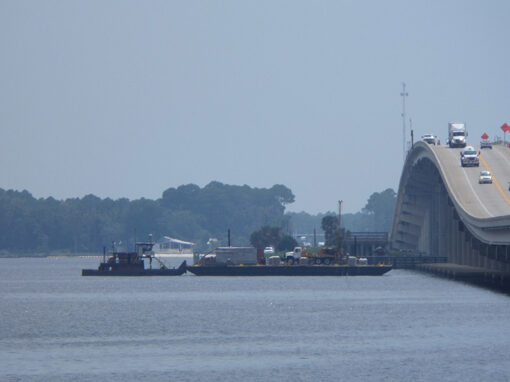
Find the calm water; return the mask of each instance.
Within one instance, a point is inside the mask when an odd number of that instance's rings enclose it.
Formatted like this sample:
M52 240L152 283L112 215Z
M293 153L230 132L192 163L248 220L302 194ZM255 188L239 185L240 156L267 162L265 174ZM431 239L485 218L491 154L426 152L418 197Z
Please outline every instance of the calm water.
M98 258L50 258L46 259L0 259L0 381L292 381L510 381L510 297L463 284L401 270L393 270L383 277L204 278L188 275L177 277L115 278L80 277L80 268L97 266Z

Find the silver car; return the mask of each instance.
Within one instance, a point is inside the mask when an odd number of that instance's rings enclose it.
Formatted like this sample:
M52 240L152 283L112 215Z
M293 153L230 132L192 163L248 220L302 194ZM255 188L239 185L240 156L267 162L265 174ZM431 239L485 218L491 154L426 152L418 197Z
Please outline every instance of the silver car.
M492 176L490 172L491 171L481 171L480 173L479 180L479 184L482 184L487 183L492 184Z

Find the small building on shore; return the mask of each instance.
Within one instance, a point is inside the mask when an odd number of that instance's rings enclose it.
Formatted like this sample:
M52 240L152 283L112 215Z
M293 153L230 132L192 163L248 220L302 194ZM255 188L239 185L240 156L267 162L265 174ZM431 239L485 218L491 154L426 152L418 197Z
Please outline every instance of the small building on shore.
M185 241L167 236L163 236L163 237L159 239L156 243L153 248L154 253L159 254L187 254L192 255L193 253L194 243Z

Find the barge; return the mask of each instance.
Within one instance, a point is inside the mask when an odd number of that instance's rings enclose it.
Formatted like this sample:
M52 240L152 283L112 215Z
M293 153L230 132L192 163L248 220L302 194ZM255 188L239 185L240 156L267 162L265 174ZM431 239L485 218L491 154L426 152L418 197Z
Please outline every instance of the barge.
M187 264L184 260L178 268L169 268L160 260L156 257L152 251L153 242L141 242L135 244L136 252L122 252L112 251L109 258L106 261L106 256L103 251L103 260L97 269L82 269L82 276L179 276L185 273L187 269ZM160 267L156 269L152 269L152 261L155 260L159 263ZM145 269L145 259L149 259L149 268Z
M186 267L188 271L198 276L379 276L384 274L392 269L392 265L341 265L335 264L333 265L281 265L277 266L267 265L195 265Z
M293 259L287 257L284 262L279 256L272 256L267 259L253 247L218 247L215 252L196 259L195 264L187 267L187 271L198 276L381 276L392 269L392 265L368 265L365 259L360 259L350 256L342 258L326 256L318 257L314 259L299 256L305 252L295 250ZM324 261L317 261L322 257Z

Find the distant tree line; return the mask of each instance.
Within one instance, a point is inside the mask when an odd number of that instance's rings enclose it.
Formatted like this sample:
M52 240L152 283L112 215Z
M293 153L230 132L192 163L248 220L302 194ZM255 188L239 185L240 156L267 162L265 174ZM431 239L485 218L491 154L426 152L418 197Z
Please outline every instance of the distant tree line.
M275 185L270 188L253 188L246 185L242 186L227 185L217 182L212 182L202 188L193 184L184 185L164 191L161 198L154 200L142 198L137 200L101 198L93 195L56 201L53 197L36 199L27 191L0 190L0 255L63 253L100 253L104 245L110 247L113 242L122 242L127 249L132 249L135 239L144 240L152 233L154 240L165 235L196 243L199 250L206 249L209 238L216 238L218 245L227 245L227 230L231 229L231 245L250 245L250 237L254 232L261 231L252 238L260 245L266 244L281 247L291 247L295 244L287 235L295 233L312 233L315 227L318 233L322 233L322 219L331 214L336 220L336 213L312 215L305 213L285 213L285 207L294 201L294 195L290 189L282 185ZM381 192L372 194L361 212L342 215L342 227L350 231L390 231L397 196L391 188ZM268 231L262 227L277 227L278 233Z
M250 235L262 226L270 225L287 229L289 217L284 215L285 206L295 200L291 190L282 185L275 185L269 189L227 185L217 182L212 182L202 188L193 184L167 189L158 200L143 199L131 200L124 198L113 200L109 198L103 199L93 195L63 200L57 200L51 197L36 199L27 191L0 190L0 251L7 253L48 253L58 251L70 253L100 252L103 246L110 246L112 242L122 242L131 249L136 239L145 241L150 233L156 239L165 235L196 243L199 249L205 246L209 238L217 238L220 245L226 245L227 229L231 229L231 245L249 245Z

